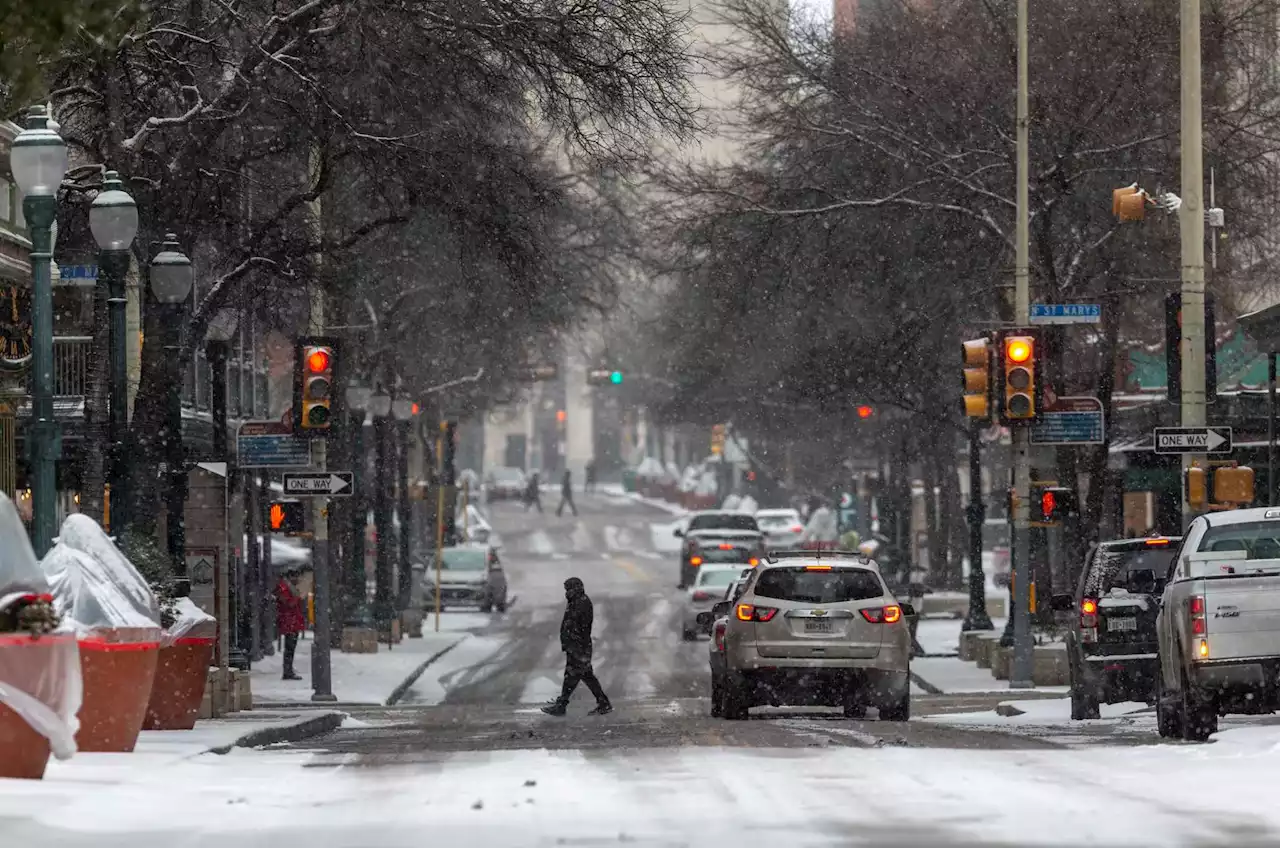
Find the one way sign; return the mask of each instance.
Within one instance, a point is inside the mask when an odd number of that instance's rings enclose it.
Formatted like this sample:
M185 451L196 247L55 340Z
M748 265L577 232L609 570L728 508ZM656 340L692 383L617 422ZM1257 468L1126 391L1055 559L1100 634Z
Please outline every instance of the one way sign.
M318 496L341 497L351 496L353 489L353 472L287 473L283 474L283 487L285 496Z
M1232 429L1228 427L1192 427L1188 428L1158 428L1154 429L1155 452L1167 454L1211 453L1228 453L1232 451Z

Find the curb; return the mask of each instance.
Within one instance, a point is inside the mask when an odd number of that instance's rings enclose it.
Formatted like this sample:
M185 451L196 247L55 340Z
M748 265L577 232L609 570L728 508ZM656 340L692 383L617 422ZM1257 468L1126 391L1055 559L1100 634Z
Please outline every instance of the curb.
M264 727L245 734L230 744L209 749L209 753L226 755L234 748L256 748L285 743L293 743L336 730L348 716L343 712L327 712L290 724Z
M931 695L942 695L946 694L943 690L925 680L917 672L911 671L909 673L910 680L927 693Z
M385 702L383 706L395 706L418 680L428 667L463 642L468 637L464 635L452 643L428 658L415 669L394 689Z

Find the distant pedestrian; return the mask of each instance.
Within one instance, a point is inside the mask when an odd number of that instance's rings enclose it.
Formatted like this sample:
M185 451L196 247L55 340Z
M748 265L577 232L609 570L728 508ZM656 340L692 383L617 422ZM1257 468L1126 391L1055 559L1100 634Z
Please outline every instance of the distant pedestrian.
M305 630L306 622L302 599L297 590L298 574L293 572L282 576L275 590L275 596L277 616L277 630L284 638L283 673L283 680L302 680L301 676L296 674L293 667L294 658L300 634Z
M593 458L586 463L585 470L585 482L584 491L587 493L594 493L597 480L597 472L595 459Z
M573 498L571 471L567 469L563 473L561 488L561 500L558 506L556 514L559 518L562 514L567 503L576 518L578 514Z
M540 481L538 472L534 471L531 475L527 484L524 496L525 508L526 513L531 506L536 506L539 513L543 512L540 496Z
M579 682L584 682L596 700L597 706L588 715L602 715L612 711L611 703L594 673L592 665L592 647L593 605L586 593L582 580L573 576L564 582L567 605L562 621L560 633L561 646L567 660L561 696L541 710L547 714L554 716L564 716L571 697Z

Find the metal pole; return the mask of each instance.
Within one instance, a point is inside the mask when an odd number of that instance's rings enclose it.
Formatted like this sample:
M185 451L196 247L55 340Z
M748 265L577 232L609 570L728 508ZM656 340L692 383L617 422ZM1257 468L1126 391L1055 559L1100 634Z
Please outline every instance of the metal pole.
M969 439L969 502L966 508L970 534L969 561L969 607L967 616L962 625L962 630L992 630L993 625L986 609L985 598L985 574L982 561L985 508L982 495L981 459L980 448L980 426L975 422L970 428Z
M1277 396L1276 391L1277 375L1276 352L1271 350L1268 354L1268 463L1267 506L1274 506L1276 489L1275 482L1276 449L1275 429Z
M51 288L52 226L56 217L56 197L30 195L23 199L23 211L28 224L32 247L29 256L32 268L33 286L32 314L33 332L32 364L33 368L31 444L31 458L34 469L32 484L33 518L33 544L36 557L43 557L51 547L56 531L56 464L60 456L60 434L53 412L53 313Z
M440 628L441 604L441 576L445 530L445 503L446 493L444 483L443 438L447 423L440 421L440 434L437 439L436 446L437 469L436 482L437 515L435 549L435 620L434 629L438 632Z
M412 519L410 508L408 476L408 457L410 446L410 431L411 421L397 421L398 437L398 458L397 477L398 495L397 508L400 520L399 537L399 609L406 610L410 607L412 593L413 571L411 563Z
M348 612L346 626L356 628L372 627L367 599L367 579L365 565L365 548L368 514L368 501L366 493L365 467L366 463L364 437L365 411L361 410L351 417L352 444L353 493L350 499L352 512L352 539L348 563L346 584Z
M129 252L121 250L103 250L100 255L99 266L108 286L109 394L109 440L111 447L109 474L111 529L119 543L128 525L128 484L126 440L128 429L128 391L126 337L127 331L125 277L129 264ZM225 457L225 450L218 455Z
M1181 22L1180 54L1181 66L1181 179L1182 203L1179 210L1181 243L1181 426L1200 427L1206 424L1205 369L1205 305L1203 180L1200 0L1181 0L1180 14ZM1184 483L1183 508L1184 523L1189 522L1194 513L1187 502ZM1199 456L1184 455L1182 462L1184 473Z
M166 362L168 369L168 384L166 426L166 458L168 483L166 499L166 521L168 548L175 582L182 588L186 582L185 545L185 504L187 493L187 483L182 429L181 406L182 374L179 368L180 336L183 319L184 304L164 304L164 323L167 335Z
M1014 470L1014 531L1013 548L1017 614L1014 624L1014 642L1010 676L1010 688L1032 688L1033 648L1029 610L1031 597L1029 528L1030 466L1029 428L1017 425L1012 431ZM1029 324L1029 157L1027 0L1017 0L1016 193L1015 320L1022 325Z
M379 629L387 628L389 639L390 621L394 616L391 589L390 545L392 540L392 531L388 493L389 474L388 435L389 419L384 416L374 416L375 457L375 493L374 516L376 541L374 613Z
M332 691L331 652L331 594L332 590L329 567L328 523L323 509L329 502L327 498L314 498L313 511L314 638L312 649L311 673L313 694L311 698L312 702L335 702L338 698ZM323 439L313 443L313 461L319 469L327 469L326 443Z

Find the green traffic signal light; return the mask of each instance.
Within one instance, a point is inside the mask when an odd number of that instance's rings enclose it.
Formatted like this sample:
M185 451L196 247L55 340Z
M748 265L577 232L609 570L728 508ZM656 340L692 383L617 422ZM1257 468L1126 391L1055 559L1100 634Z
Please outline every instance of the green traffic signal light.
M616 385L623 383L623 376L622 372L618 371L613 371L610 375L610 382Z

